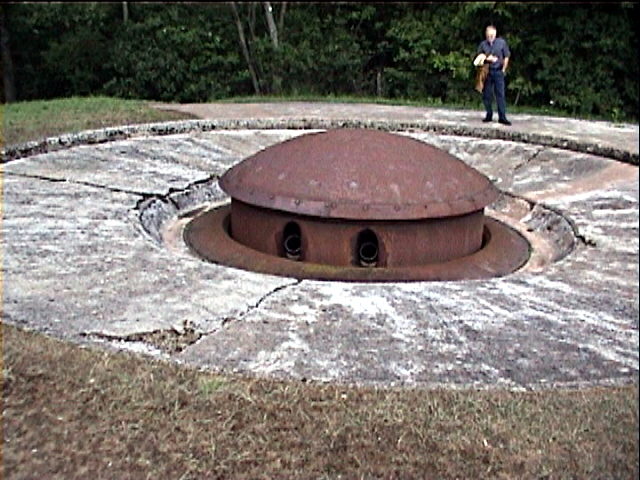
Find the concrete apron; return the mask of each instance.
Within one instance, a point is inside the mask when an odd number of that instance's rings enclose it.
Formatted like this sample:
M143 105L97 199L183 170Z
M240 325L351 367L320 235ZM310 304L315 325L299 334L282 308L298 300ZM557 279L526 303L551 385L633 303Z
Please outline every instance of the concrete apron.
M470 388L530 389L622 384L638 382L638 167L596 155L530 143L418 131L398 132L441 147L490 177L504 194L487 212L526 233L534 247L532 258L522 270L501 278L477 281L393 283L374 284L312 281L259 274L203 262L191 255L181 238L182 228L198 209L224 204L230 200L218 187L217 178L241 159L277 142L315 130L309 121L306 129L267 129L262 121L256 129L250 123L224 130L188 129L182 133L142 134L97 144L83 144L13 160L4 165L3 247L4 251L4 321L75 342L135 351L223 372L365 385Z

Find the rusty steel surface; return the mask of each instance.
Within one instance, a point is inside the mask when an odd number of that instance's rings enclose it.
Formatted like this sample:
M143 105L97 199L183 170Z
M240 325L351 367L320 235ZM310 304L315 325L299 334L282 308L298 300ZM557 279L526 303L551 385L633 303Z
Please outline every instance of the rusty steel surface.
M213 263L256 272L302 279L369 282L444 281L482 279L503 276L517 270L527 262L530 254L529 243L519 233L493 218L485 217L482 248L467 256L439 263L402 267L370 268L358 266L338 266L293 260L261 252L248 247L234 240L228 233L230 212L230 204L200 214L192 219L184 228L184 239L190 250L200 257Z
M497 198L498 192L489 179L457 158L433 146L409 137L376 130L360 129L338 129L304 135L267 148L241 162L226 172L220 180L220 186L231 197L252 205L298 214L330 218L373 220L403 220L433 218L461 215L482 209Z
M288 242L300 248L295 250L300 261L337 266L353 266L362 262L375 263L375 267L404 267L442 262L472 254L482 246L484 215L482 210L459 216L432 219L379 221L373 220L341 220L299 215L252 206L236 200L231 200L230 233L233 239L253 249L270 255L283 257L287 256L287 251L292 257L292 249L287 246ZM369 237L364 239L365 246L358 244L359 236L366 231ZM292 232L295 228L295 235L288 235L287 231ZM368 256L375 256L375 261Z

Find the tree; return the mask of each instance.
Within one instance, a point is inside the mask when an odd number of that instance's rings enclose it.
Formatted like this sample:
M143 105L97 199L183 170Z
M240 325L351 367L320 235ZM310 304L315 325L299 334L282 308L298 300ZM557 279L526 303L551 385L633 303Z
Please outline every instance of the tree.
M273 47L276 51L278 48L278 29L274 20L272 11L273 9L270 2L263 2L263 6L265 11L265 15L267 22L269 30L269 34L272 42ZM284 4L286 9L286 2L285 4Z
M577 115L599 115L617 119L638 118L638 28L635 19L639 3L564 4L515 2L405 3L237 2L225 3L93 2L17 2L1 5L4 23L0 25L5 100L14 97L19 100L98 94L169 101L205 101L232 96L262 94L376 95L382 97L471 104L481 102L473 87L474 69L471 62L487 22L497 23L498 33L507 39L513 53L507 78L509 104L552 108Z
M277 56L279 52L278 30L273 15L273 7L271 6L271 2L263 2L264 9L273 51L273 55ZM282 81L278 67L272 69L271 93L280 93ZM280 23L280 27L282 30L282 23L284 19L284 12L286 9L286 2L284 2L281 8Z
M16 99L16 95L14 73L12 57L10 47L9 36L9 32L6 26L6 5L0 5L0 45L2 60L3 94L3 99L4 103L14 102Z
M278 22L275 21L274 8L270 2L262 2L266 29L256 30L261 26L256 24L256 14L257 2L246 2L246 20L249 38L245 34L245 27L242 14L236 2L230 2L238 35L241 50L251 77L255 94L280 92L282 85L282 76L280 71L282 64L282 57L280 36L283 29L284 19L287 3L283 2L278 4L280 8Z
M238 33L239 42L242 50L243 55L250 73L254 90L257 95L261 95L261 90L253 60L250 53L244 32L244 28L237 9L236 2L230 2L231 8L232 9Z
M126 98L139 98L183 102L202 102L229 96L237 92L251 93L246 72L242 67L242 58L236 53L234 27L229 20L228 6L216 4L141 4L131 3L130 21L125 24L119 23L115 38L110 47L111 53L109 65L114 73L102 89L105 93Z

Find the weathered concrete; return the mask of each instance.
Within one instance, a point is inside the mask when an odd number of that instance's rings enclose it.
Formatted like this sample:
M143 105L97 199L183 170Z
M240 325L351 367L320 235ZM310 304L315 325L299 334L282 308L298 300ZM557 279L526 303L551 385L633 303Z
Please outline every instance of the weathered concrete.
M534 240L534 257L522 271L495 280L432 283L372 284L306 281L258 274L205 263L191 256L179 235L195 209L229 201L217 185L217 177L242 158L276 142L310 131L302 129L240 129L236 123L233 130L189 129L183 133L129 135L119 140L67 147L10 161L4 165L4 321L80 342L147 351L178 361L224 371L367 384L400 384L426 386L531 388L638 382L638 167L595 155L531 143L414 131L405 133L445 149L492 178L505 195L487 211L518 226ZM557 123L558 135L571 134L571 123L566 131ZM322 129L322 122L306 124Z
M86 144L96 144L138 136L163 135L215 130L240 129L259 129L362 128L374 128L393 131L400 130L432 132L440 134L492 139L502 139L543 146L563 148L578 152L591 153L637 165L639 161L638 147L639 131L638 125L586 121L575 119L528 115L510 115L515 124L507 128L495 122L486 124L481 122L482 114L474 111L378 105L374 104L328 104L304 102L225 104L155 104L158 109L175 110L198 116L203 119L115 127L79 132L8 147L1 152L2 162L39 153L44 153Z
M576 151L599 154L638 165L639 125L535 115L510 114L513 125L508 128L497 123L483 123L484 112L433 108L363 104L296 102L279 103L209 104L157 104L157 108L186 112L204 119L226 121L253 119L283 124L295 124L295 120L303 119L312 125L319 122L342 123L346 126L361 124L370 124L385 129L412 129L479 138L503 139L548 146L566 147Z

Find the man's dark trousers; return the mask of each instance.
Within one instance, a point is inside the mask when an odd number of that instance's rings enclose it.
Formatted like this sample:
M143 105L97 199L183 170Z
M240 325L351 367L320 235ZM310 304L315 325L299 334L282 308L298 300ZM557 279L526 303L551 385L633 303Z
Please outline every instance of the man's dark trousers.
M496 99L499 120L506 120L505 78L505 76L501 69L490 69L486 79L483 91L483 101L486 112L486 116L489 120L493 115L492 102L494 94Z

